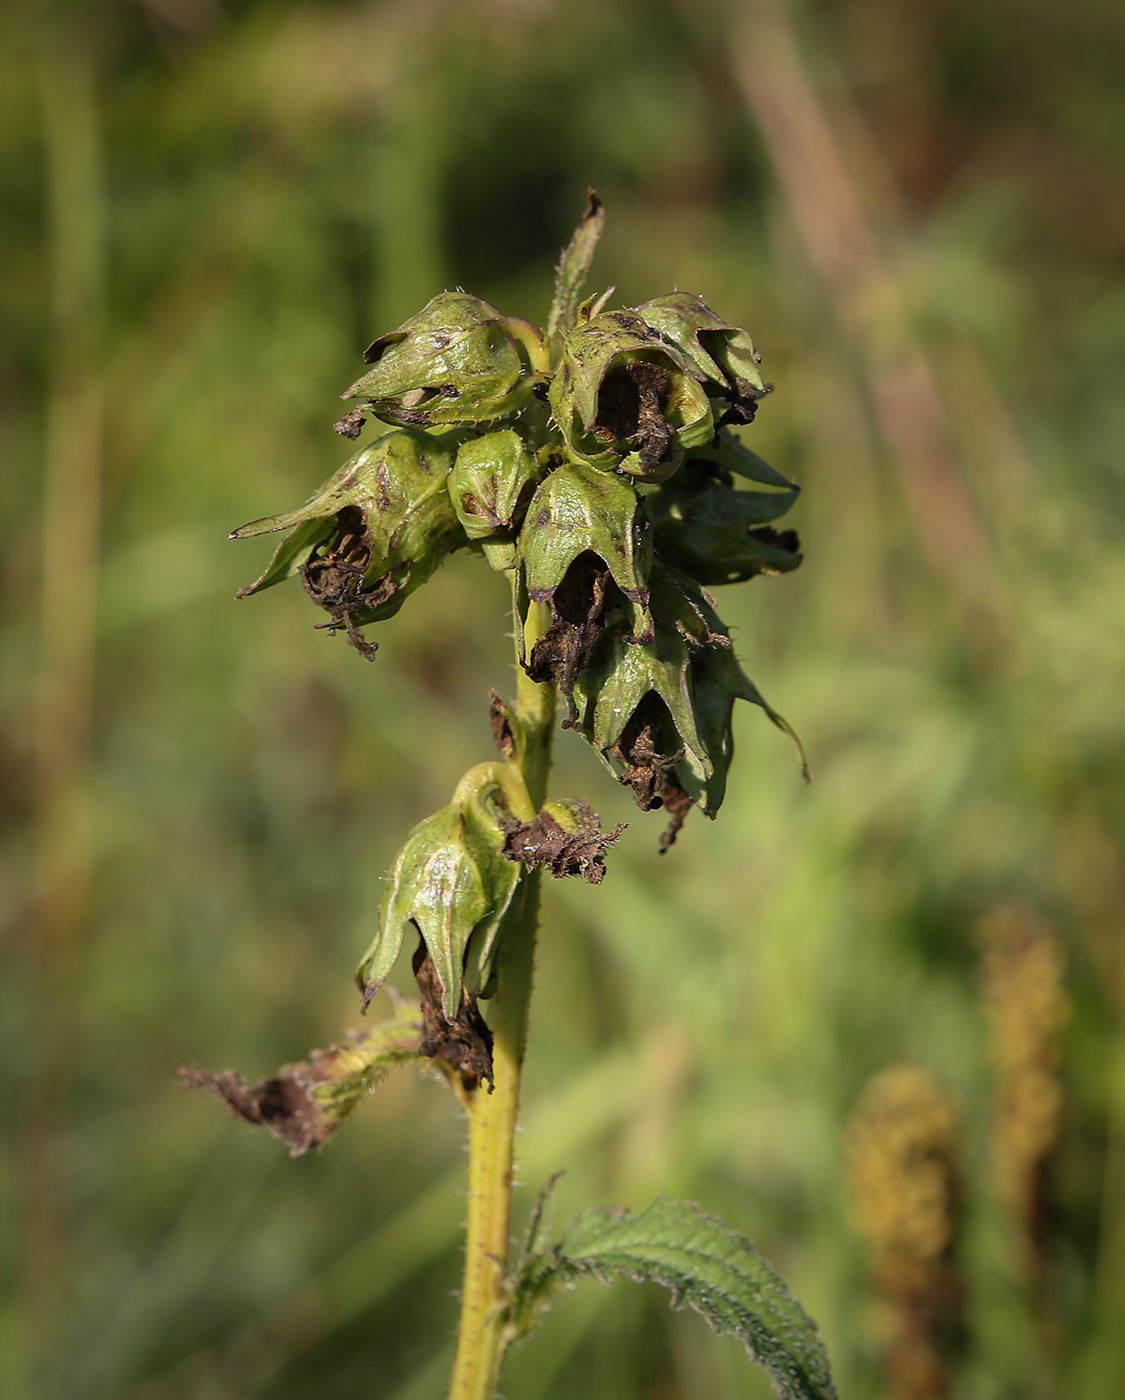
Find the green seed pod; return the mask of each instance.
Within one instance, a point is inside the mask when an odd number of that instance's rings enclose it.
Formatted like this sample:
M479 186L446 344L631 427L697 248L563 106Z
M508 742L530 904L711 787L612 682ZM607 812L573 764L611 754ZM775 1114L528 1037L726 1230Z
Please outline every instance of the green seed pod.
M333 618L332 626L344 627L353 643L367 655L376 648L359 637L358 627L393 616L411 593L427 580L449 553L466 543L446 487L456 443L415 430L398 430L377 439L349 460L303 507L290 513L255 521L233 532L231 538L242 539L285 530L293 531L280 545L264 575L237 596L249 596L299 572L309 596Z
M798 537L795 531L777 532L765 524L785 514L797 498L799 487L773 492L733 490L729 474L710 462L692 460L677 477L648 495L645 502L653 522L655 547L661 558L706 586L743 581L760 574L792 571L801 563Z
M645 811L661 805L661 786L665 770L684 760L698 766L702 780L710 777L709 759L693 714L689 664L694 649L709 644L710 632L701 616L694 614L666 571L657 568L653 575L656 598L653 641L645 645L633 644L615 630L607 630L574 688L584 734L616 777L633 787L636 803Z
M631 617L631 633L640 640L652 639L652 623L648 608L647 578L652 558L648 517L629 480L579 463L566 463L551 473L541 485L529 505L517 544L520 570L516 618L518 646L523 653L523 622L530 602L550 603L553 619L524 663L527 673L538 682L555 679L569 704L567 727L578 723L572 697L573 685L601 631L624 605Z
M469 539L481 542L490 564L499 569L511 567L515 557L514 531L522 518L536 483L546 470L513 429L506 429L467 440L460 448L448 481L448 489L459 521Z
M691 362L631 310L598 314L572 330L563 343L561 360L549 393L552 410L571 454L602 469L623 471L643 481L663 481L679 467L683 451L707 443L715 434L710 405Z
M632 787L637 805L646 810L666 805L673 820L661 843L664 850L671 844L691 804L713 818L723 798L732 751L731 714L735 698L758 704L779 727L800 743L784 719L770 708L736 661L728 634L708 596L691 580L658 564L653 570L651 602L656 636L651 646L632 645L616 634L606 633L575 688L584 734L619 781Z
M709 308L699 296L678 292L656 298L637 308L640 315L682 352L701 376L710 395L728 400L733 407L723 421L748 422L752 420L756 402L770 392L761 377L759 366L761 358L747 332L726 322Z
M647 515L630 482L620 477L600 472L580 463L567 463L552 471L538 488L528 508L518 546L528 593L533 602L548 602L553 598L571 563L582 553L590 551L603 560L617 586L643 616L648 600L647 578L652 559Z
M391 423L423 427L488 422L516 411L528 404L534 385L547 369L547 349L538 332L528 322L504 317L486 302L461 292L445 292L432 299L425 308L395 331L379 338L365 351L365 362L374 366L340 397L365 401L336 427L346 435L355 435L364 410Z
M357 969L356 978L367 1003L377 993L397 960L408 926L412 924L423 937L441 984L441 1009L451 1023L460 1011L463 990L469 997L479 995L491 965L501 924L521 876L518 868L502 854L508 806L493 764L482 764L464 776L448 806L414 827L392 867L381 908L379 930ZM477 947L472 976L466 977L465 956L471 937Z

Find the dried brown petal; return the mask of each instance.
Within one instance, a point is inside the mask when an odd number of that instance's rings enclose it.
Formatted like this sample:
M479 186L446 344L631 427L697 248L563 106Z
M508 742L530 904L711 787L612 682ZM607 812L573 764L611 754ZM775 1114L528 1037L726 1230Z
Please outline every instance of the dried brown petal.
M332 622L322 625L332 633L343 626L352 646L369 660L374 656L379 645L365 640L355 621L356 613L370 611L386 603L398 589L395 573L387 573L366 590L361 586L372 556L372 539L362 511L357 506L347 506L339 512L332 534L299 570L306 591L311 599L332 616Z
M362 431L365 420L365 410L361 408L354 408L347 413L333 425L333 430L340 435L350 439L358 438Z
M662 806L666 770L682 760L685 752L682 748L670 754L665 753L665 731L670 719L665 702L653 691L649 691L641 700L625 727L618 742L609 750L610 755L624 764L625 770L617 780L633 788L635 804L643 810L652 810Z
M747 385L745 381L736 381L736 396L730 406L716 422L716 430L729 425L746 425L753 422L758 405L751 386ZM745 386L745 392L738 392L741 386Z
M486 1080L493 1086L492 1033L477 1008L476 1000L462 991L460 1008L454 1020L447 1020L442 1008L443 987L425 940L421 939L413 960L413 968L422 1003L423 1029L419 1053L428 1058L438 1058L460 1072L466 1089L472 1091Z
M231 1069L214 1076L202 1070L185 1068L178 1071L178 1077L190 1088L207 1088L225 1100L232 1113L257 1126L264 1126L271 1134L290 1144L290 1155L296 1157L304 1154L310 1147L320 1145L328 1135L322 1132L321 1111L302 1079L293 1073L297 1066L284 1066L277 1076L265 1078L254 1085L247 1085L243 1077Z
M506 759L511 759L515 752L515 735L513 727L513 712L496 690L490 692L490 703L489 716L493 741L500 754Z
M549 810L543 809L530 823L506 822L503 852L508 859L530 866L547 865L555 879L577 874L592 884L600 884L605 874L604 851L615 842L627 827L621 823L608 832L600 831L600 819L586 803L574 801L566 804L568 816L572 818L576 829L568 830Z
M580 720L572 692L579 673L586 664L600 633L602 619L618 590L603 559L587 550L574 560L550 600L553 620L534 646L525 667L530 679L541 684L554 679L567 702L568 714L561 727L580 728Z
M664 807L671 819L660 839L660 855L665 854L674 843L693 804L692 799L684 789L673 771L669 770L665 774L660 796Z
M207 1089L223 1099L234 1114L289 1144L292 1158L324 1144L357 1102L377 1084L394 1065L419 1055L421 1025L418 1004L400 999L393 1019L364 1032L349 1032L349 1043L311 1052L309 1060L283 1065L277 1073L250 1085L232 1069L215 1076L195 1068L181 1068L177 1075L188 1087Z
M634 442L644 467L653 467L671 456L670 445L673 433L665 418L671 391L671 373L663 366L645 361L633 361L618 365L605 376L599 392L597 417L591 430L594 435L608 443L627 440Z

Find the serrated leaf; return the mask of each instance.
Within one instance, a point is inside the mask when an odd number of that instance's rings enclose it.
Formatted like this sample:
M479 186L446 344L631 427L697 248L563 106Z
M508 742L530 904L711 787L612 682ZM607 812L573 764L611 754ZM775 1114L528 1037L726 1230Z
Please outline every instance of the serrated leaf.
M691 1203L660 1197L637 1216L625 1210L595 1209L570 1223L555 1250L526 1259L514 1291L513 1318L521 1313L521 1289L535 1290L537 1312L543 1308L550 1283L557 1287L587 1275L607 1283L614 1274L658 1282L672 1291L674 1307L691 1307L705 1317L717 1333L739 1336L752 1358L768 1371L782 1400L837 1400L829 1360L815 1324L789 1291L782 1278L745 1237Z

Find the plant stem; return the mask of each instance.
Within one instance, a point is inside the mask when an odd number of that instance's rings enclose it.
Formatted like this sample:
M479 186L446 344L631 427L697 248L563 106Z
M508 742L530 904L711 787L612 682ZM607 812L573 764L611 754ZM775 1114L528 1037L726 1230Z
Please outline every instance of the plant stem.
M493 1400L508 1339L505 1283L509 1251L514 1136L519 1106L520 1078L525 1046L538 919L540 870L524 874L498 961L496 990L490 1002L494 1083L491 1092L482 1083L469 1102L470 1150L466 1256L457 1353L449 1400ZM553 684L536 685L525 674L517 659L518 687L516 713L521 735L514 760L534 811L540 807L546 796L556 695ZM530 649L550 618L545 606L532 603L525 627L525 645Z

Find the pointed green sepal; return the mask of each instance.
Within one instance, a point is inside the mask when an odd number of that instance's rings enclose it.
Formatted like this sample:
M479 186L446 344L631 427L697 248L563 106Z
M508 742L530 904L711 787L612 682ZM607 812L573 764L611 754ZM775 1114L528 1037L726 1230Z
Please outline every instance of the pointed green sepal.
M762 484L787 489L796 489L795 484L767 463L724 428L719 430L711 442L687 454L689 462L697 459L715 464L733 473Z
M768 392L759 370L760 358L748 333L724 320L709 308L699 296L678 292L652 299L636 309L646 322L659 331L689 359L704 379L709 393L736 400L759 399Z
M739 663L726 630L709 595L685 576L663 568L655 579L654 606L676 618L676 626L690 643L689 682L698 734L708 759L709 773L690 761L676 764L675 775L687 795L708 817L714 818L725 795L727 776L733 756L732 716L735 699L743 699L758 706L797 746L803 777L808 781L809 773L802 741L783 716L772 708Z
M582 672L574 689L584 735L602 757L610 770L632 785L639 805L646 809L659 805L660 772L678 758L698 773L701 783L711 777L711 762L695 721L690 684L690 660L695 644L665 613L654 611L655 636L646 646L630 642L617 631L606 632L589 666ZM631 744L641 719L654 730L645 741L648 774L629 776L638 763ZM653 711L653 697L663 703ZM661 713L669 723L661 723Z
M632 645L618 631L606 630L573 688L580 730L618 779L632 787L637 804L645 810L667 804L673 821L662 846L670 845L691 803L713 818L723 799L733 748L731 721L734 700L741 698L760 706L797 744L805 777L809 776L799 739L783 717L770 707L740 667L712 599L690 578L658 562L650 578L655 637L649 646Z
M303 521L279 545L264 573L253 583L237 593L236 598L251 596L300 573L301 568L306 564L316 548L332 533L334 522L332 516ZM249 538L252 532L251 525L233 533L229 538Z
M353 635L356 628L394 615L408 596L429 578L449 553L467 543L445 486L457 441L403 428L377 439L354 456L299 510L253 522L232 533L238 539L291 529L263 576L239 597L254 593L298 572L310 597Z
M706 586L743 581L760 574L788 572L801 564L798 537L794 531L778 532L764 524L783 515L795 501L800 488L771 492L734 490L728 474L701 461L693 461L672 481L665 484L645 499L654 527L654 542L658 555Z

